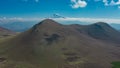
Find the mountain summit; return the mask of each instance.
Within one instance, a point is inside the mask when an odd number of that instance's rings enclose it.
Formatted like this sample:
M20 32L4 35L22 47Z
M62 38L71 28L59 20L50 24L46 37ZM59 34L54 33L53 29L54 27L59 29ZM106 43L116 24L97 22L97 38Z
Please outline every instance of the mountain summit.
M53 29L53 30L57 28L61 27L61 24L60 24L55 21L51 19L46 19L42 21L31 28L31 30L36 31L42 30L45 31L49 31Z
M55 25L61 25L55 21L51 19L46 19L44 20L37 24L37 25L41 24L39 25L50 25L48 26L52 25L54 26Z
M113 61L120 60L120 51L118 47L119 45L118 43L109 41L110 40L105 38L109 38L116 42L116 38L118 32L112 28L108 25L104 23L100 23L89 25L84 26L80 25L63 25L58 23L53 20L49 19L47 19L37 24L27 31L24 32L8 40L1 43L0 44L0 56L3 58L5 58L6 62L2 63L0 63L1 68L7 68L11 67L12 68L16 68L16 66L26 68L77 68L75 67L84 68L111 68L111 62ZM105 37L104 42L102 41L101 40ZM111 38L115 38L115 39L113 39Z
M96 25L105 26L109 26L107 23L103 22L98 22L91 25Z

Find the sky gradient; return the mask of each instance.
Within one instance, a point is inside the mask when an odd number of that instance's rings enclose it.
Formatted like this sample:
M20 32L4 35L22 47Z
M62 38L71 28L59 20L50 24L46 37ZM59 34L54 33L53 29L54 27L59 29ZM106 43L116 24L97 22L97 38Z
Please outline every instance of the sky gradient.
M52 15L57 13L58 14L65 17L76 18L101 18L105 19L103 18L119 19L120 17L120 0L0 0L0 18L7 18L5 17L12 18L47 18L52 16Z

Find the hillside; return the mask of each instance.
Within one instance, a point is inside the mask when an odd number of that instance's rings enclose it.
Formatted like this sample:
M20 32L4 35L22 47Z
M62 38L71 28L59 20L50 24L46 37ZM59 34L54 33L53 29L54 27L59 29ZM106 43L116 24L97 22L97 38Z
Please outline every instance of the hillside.
M102 41L106 41L118 43L120 42L119 39L120 41L120 36L119 35L120 33L116 30L106 23L102 22L99 22L94 24L88 25L83 25L85 26L81 25L71 25L71 26L80 32L89 36L95 39L102 40Z
M0 37L4 37L9 36L14 34L16 33L12 31L2 27L0 27Z
M37 24L27 31L20 34L12 38L7 39L4 41L0 43L0 68L78 68L110 68L112 67L111 62L116 61L120 61L120 50L119 45L117 40L120 39L118 34L120 34L118 32L107 24L103 23L97 23L90 25L86 26L78 25L63 25L56 22L50 19L46 19ZM117 41L115 42L111 42L110 39L112 39L112 41ZM100 41L103 40L103 37L105 41ZM115 37L118 36L117 38ZM107 34L107 38L106 36Z

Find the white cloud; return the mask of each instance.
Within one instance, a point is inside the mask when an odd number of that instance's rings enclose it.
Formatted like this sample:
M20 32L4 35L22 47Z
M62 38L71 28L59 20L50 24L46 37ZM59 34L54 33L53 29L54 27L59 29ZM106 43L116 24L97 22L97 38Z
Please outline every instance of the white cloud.
M120 19L114 19L102 18L64 18L66 19L62 18L56 18L53 20L59 21L77 21L90 23L103 22L109 23L113 23L120 24ZM68 23L69 23L70 22L68 22Z
M50 18L57 21L59 21L57 22L63 21L67 23L70 23L67 21L73 21L75 24L75 21L82 22L93 23L100 22L113 23L120 24L120 19L116 19L102 18L72 18L66 17L68 18ZM0 17L0 23L4 23L17 22L41 22L39 21L46 19L44 18L19 18L21 17L17 18L19 17L10 18L4 17Z
M120 0L117 1L119 2L116 2L117 5L120 5Z
M89 2L88 3L84 0L71 0L71 7L75 9L79 8L83 8L86 7ZM98 2L102 1L103 2L105 6L118 6L119 9L120 4L120 0L117 1L117 2L114 0L109 0L111 1L107 0L95 0L93 1ZM87 0L90 1L92 0Z
M38 22L44 19L42 18L24 18L16 17L10 18L4 17L0 17L0 23L4 23L17 22L24 22L29 21L30 22L31 21Z
M108 6L108 0L103 0L104 5L107 6Z
M110 4L108 4L112 6L117 5L115 1L113 0L111 0Z
M83 0L71 0L71 7L74 8L83 8L87 6L87 2Z
M120 4L120 0L118 0L116 3L115 0L111 0L109 4L108 1L109 0L103 0L104 5L107 6L118 6L119 9Z

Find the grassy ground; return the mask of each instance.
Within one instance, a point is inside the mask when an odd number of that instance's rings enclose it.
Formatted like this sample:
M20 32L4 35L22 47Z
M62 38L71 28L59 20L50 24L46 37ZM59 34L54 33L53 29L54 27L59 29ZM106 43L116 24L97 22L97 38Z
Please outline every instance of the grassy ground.
M120 62L114 62L112 63L113 67L111 68L120 68Z

